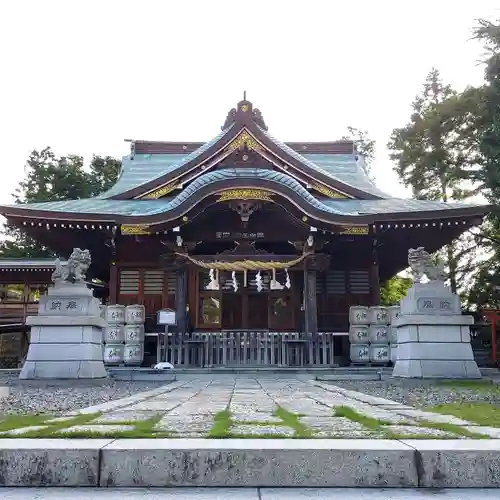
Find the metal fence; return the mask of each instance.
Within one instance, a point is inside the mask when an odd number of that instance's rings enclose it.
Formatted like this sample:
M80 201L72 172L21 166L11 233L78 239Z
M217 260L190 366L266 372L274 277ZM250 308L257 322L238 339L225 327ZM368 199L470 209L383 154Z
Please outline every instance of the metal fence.
M195 332L188 336L170 332L165 339L166 360L176 366L198 366L202 367L246 365L275 366L331 366L335 364L334 347L335 334L331 333L319 333L314 336L305 336L296 332L240 331L220 331L218 332Z

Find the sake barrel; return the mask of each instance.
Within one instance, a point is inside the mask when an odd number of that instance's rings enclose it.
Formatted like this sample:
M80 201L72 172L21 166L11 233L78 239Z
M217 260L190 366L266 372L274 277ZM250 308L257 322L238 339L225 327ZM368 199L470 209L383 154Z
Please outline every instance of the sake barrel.
M124 348L123 344L106 344L104 350L104 357L103 359L105 364L112 365L117 365L123 363Z
M349 320L351 325L365 325L369 324L368 319L368 308L364 306L351 306L349 312Z
M397 344L391 344L390 347L390 358L393 363L396 363L397 360L398 348Z
M124 364L129 365L139 365L142 363L144 355L144 347L143 343L139 343L135 344L125 344L123 358Z
M144 341L144 324L127 324L124 328L124 339L125 343L136 343Z
M374 364L387 364L390 360L390 348L388 344L370 344L370 362Z
M389 329L389 339L390 343L395 344L397 344L398 340L397 335L398 328L396 327L390 326Z
M365 364L369 363L370 358L369 354L370 352L368 344L351 344L350 349L350 359L353 364Z
M121 324L125 323L125 306L121 305L109 305L106 309L106 314L105 318L108 324Z
M400 306L391 306L387 308L389 317L389 323L390 325L394 324L395 320L399 318L401 314L400 311Z
M142 305L130 305L126 307L125 314L125 322L128 324L143 324L145 321L145 307Z
M389 343L389 328L384 325L371 325L369 328L369 339L371 343L377 343L381 344L385 343Z
M350 326L349 333L349 339L352 344L366 344L369 339L369 327L364 325L356 325L354 326Z
M382 306L371 306L368 313L369 324L374 325L387 325L389 317L387 308Z
M125 339L124 334L124 324L110 324L104 328L104 332L103 339L106 344L118 344L123 343Z

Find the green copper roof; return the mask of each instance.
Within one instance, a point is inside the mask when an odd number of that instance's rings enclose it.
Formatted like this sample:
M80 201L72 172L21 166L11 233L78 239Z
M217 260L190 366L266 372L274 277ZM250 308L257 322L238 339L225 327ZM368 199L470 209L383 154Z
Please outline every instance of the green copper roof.
M385 198L391 197L386 193L377 188L373 181L367 176L363 168L361 161L356 159L353 154L302 154L301 156L331 176L345 184L359 189L371 194Z
M114 186L104 193L98 196L98 198L109 198L125 192L161 177L181 167L192 160L200 156L208 149L219 141L234 125L231 125L215 137L191 153L187 154L137 154L132 157L128 156L122 159L122 168L118 180Z
M219 135L190 154L137 154L132 157L128 155L122 159L122 169L115 185L106 192L97 197L101 199L107 199L153 181L180 168L193 159L199 156L210 147L221 139L230 129L233 125L223 131ZM388 198L389 196L378 189L365 173L360 163L353 154L300 154L285 144L277 140L266 131L261 129L268 138L292 157L331 178L353 187L374 195Z
M136 154L133 159L129 156L122 158L122 168L118 179L114 186L104 193L98 196L98 198L108 198L122 193L169 173L177 167L177 165L182 164L187 156L187 154L156 154L154 155Z
M114 200L93 198L89 199L58 201L14 206L28 210L92 214L109 215L111 220L113 216L149 216L168 212L195 197L197 192L203 187L211 185L216 189L216 184L222 181L241 179L253 179L266 180L277 187L281 186L290 189L310 205L323 212L335 215L355 216L359 215L434 211L470 207L468 203L446 203L431 201L396 199L364 200L338 199L319 199L315 197L293 178L286 174L266 169L234 168L208 172L193 181L189 186L176 196L154 200Z
M332 178L350 186L377 196L388 198L387 194L379 190L375 185L368 177L362 167L361 163L356 158L354 154L325 154L299 153L284 143L275 138L265 130L259 127L262 133L266 135L271 141L288 154L299 161L318 171Z

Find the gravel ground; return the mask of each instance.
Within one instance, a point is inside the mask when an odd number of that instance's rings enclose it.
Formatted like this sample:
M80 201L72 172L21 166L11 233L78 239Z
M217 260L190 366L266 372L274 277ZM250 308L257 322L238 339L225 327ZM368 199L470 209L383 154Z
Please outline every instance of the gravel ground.
M491 385L491 390L487 385L485 388L475 389L457 386L452 387L443 385L439 385L435 382L409 381L397 380L375 381L363 381L336 381L331 384L347 389L358 391L370 395L385 398L406 404L418 407L425 407L462 401L475 402L486 402L500 405L500 385L497 383Z
M155 383L116 381L109 381L104 384L96 385L88 385L80 383L76 385L51 386L47 385L42 386L10 385L10 393L8 397L0 399L0 414L34 414L47 413L57 415L61 415L66 412L94 405L129 396L136 393L153 389L165 383ZM0 385L5 384L6 380L0 380Z

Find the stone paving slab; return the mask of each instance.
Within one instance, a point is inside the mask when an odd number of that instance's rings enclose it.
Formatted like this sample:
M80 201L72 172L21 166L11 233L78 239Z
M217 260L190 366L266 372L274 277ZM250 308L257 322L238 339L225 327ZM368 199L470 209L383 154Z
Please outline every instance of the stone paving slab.
M368 429L359 423L343 417L318 417L304 416L299 419L302 424L314 431L322 431L332 433L332 434L341 433L345 435L350 432L354 432L366 431L368 435L370 432Z
M14 429L7 431L4 432L0 432L0 436L3 435L20 435L32 432L40 431L48 428L48 426L42 425L40 426L31 426Z
M231 412L231 418L234 422L243 423L241 422L264 423L281 423L282 421L281 419L275 416L264 413L244 413L240 414Z
M70 498L74 500L437 500L498 500L498 492L493 489L442 489L437 493L433 490L417 490L396 488L262 488L171 488L156 490L142 488L124 489L120 488L112 489L102 488L98 489L62 488L2 488L2 500L66 500Z
M395 425L388 425L383 428L392 433L403 436L426 436L430 438L441 437L457 437L455 434L438 429L422 427L415 426Z
M230 427L230 433L237 435L243 435L262 436L266 435L285 436L295 436L295 431L289 427L283 426L269 425L261 426L248 424L250 425L234 425Z
M121 432L132 431L135 427L131 425L92 425L78 425L67 428L57 430L58 433L87 433L106 434L114 432Z
M142 411L124 410L110 413L106 413L95 419L89 423L96 424L110 424L124 422L138 422L148 420L163 414L163 412L151 411Z
M436 490L418 490L394 488L357 488L353 489L343 488L276 488L272 489L268 488L261 488L259 492L260 495L259 500L498 500L498 492L490 489L451 489L435 491Z
M206 435L211 429L213 425L213 418L208 418L204 415L191 415L183 417L175 416L169 414L161 419L153 428L157 431L161 431L174 432L180 435L191 434L193 433Z
M499 439L500 437L500 428L481 426L465 426L464 428L469 431L469 432L482 434L490 437Z

